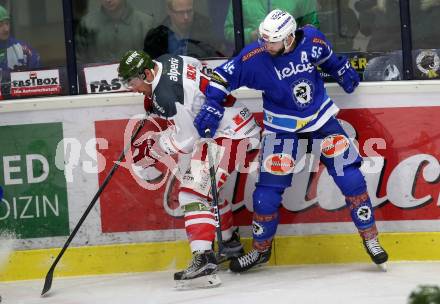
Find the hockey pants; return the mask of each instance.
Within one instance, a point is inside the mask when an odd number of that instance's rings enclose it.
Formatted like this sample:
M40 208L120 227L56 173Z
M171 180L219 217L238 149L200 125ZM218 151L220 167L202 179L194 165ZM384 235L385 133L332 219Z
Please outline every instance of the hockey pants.
M363 239L370 239L377 236L377 232L372 205L368 194L365 180L359 168L362 160L356 148L336 118L332 117L319 130L308 133L301 133L301 138L307 139L309 147L320 154L320 160L326 167L329 173L345 197L347 206L350 211L351 218ZM263 150L260 155L260 169L259 176L253 196L253 206L254 210L253 223L253 245L256 250L263 251L271 247L272 240L276 232L279 221L279 215L278 210L280 206L285 188L292 186L293 172L295 165L295 161L302 156L298 151L299 138L297 133L268 133L263 138Z

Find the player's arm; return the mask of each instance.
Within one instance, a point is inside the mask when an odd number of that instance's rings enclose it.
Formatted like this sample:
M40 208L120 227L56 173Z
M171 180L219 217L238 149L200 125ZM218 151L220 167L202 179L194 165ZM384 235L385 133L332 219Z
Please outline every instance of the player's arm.
M240 80L241 60L241 56L233 58L215 69L205 92L206 101L202 106L199 113L196 116L194 120L194 124L200 136L205 138L205 130L210 129L212 135L214 135L223 116L224 110L224 102L231 91L241 86Z
M191 143L194 144L195 139L191 137L186 138L187 144L185 141L177 142L179 135L174 124L167 127L167 121L163 120L154 122L154 127L151 127L134 141L132 145L132 154L133 164L139 167L146 168L156 165L158 162L164 164L170 168L175 164L171 155L183 153L188 153L192 151Z
M343 56L338 56L334 53L330 43L322 33L317 30L313 30L311 53L311 55L316 65L320 66L323 71L331 75L347 93L352 93L359 83L359 76L350 63L347 57Z
M149 130L144 133L135 140L132 145L132 151L133 163L138 166L147 167L154 165L165 153L159 144L160 135L161 134L155 131Z
M239 88L242 84L240 79L240 75L242 68L242 56L240 55L235 57L216 68L215 69L211 77L210 82L205 93L207 100L212 100L218 103L218 104L222 104L226 97L233 90Z

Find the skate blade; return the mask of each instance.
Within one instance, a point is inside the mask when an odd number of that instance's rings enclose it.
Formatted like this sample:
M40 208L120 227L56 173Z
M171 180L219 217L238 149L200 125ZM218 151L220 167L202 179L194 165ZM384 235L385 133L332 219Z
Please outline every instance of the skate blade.
M235 253L227 254L218 255L216 256L217 264L219 265L231 260L231 259L236 258L237 258L243 255L243 253L239 252Z
M387 264L386 262L381 264L376 264L379 269L383 272L387 272Z
M230 268L229 269L230 272L236 274L240 274L250 272L257 271L261 269L259 268L265 268L268 262L264 262L256 265L246 270L234 270Z
M219 276L216 274L212 274L210 275L204 276L193 279L185 280L175 280L176 284L175 288L178 290L184 290L200 288L211 288L219 286L222 283Z

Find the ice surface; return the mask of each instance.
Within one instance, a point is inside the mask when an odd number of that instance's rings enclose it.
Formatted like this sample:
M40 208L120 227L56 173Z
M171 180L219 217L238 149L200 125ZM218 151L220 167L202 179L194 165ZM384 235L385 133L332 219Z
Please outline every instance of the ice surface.
M0 273L2 270L6 265L8 261L8 259L13 250L14 246L15 236L14 234L3 231L0 231Z
M171 272L158 272L104 276L65 278L54 278L52 288L47 297L41 298L40 295L44 280L0 283L0 294L3 299L2 304L30 304L39 303L74 304L140 304L187 303L194 304L203 303L276 304L280 303L311 304L351 303L386 304L405 304L410 291L420 284L440 284L440 262L402 262L400 263L388 263L388 272L382 272L375 265L369 264L320 265L306 266L278 267L264 267L242 274L235 274L224 271L219 272L223 283L219 288L182 291L175 290Z

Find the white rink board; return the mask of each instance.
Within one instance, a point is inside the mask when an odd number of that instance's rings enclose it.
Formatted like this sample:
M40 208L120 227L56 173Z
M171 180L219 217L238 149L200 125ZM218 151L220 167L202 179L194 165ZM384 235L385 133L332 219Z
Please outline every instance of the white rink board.
M77 138L82 146L95 137L94 121L100 120L127 119L133 115L143 113L142 96L131 93L116 93L112 94L58 97L5 101L0 102L0 126L9 125L54 122L62 122L63 126L64 138ZM332 84L328 86L330 95L335 98L335 102L343 109L377 107L440 106L440 81L425 81L423 82L369 83L364 83L353 95L347 95L340 89ZM186 239L185 232L181 230L166 230L119 233L102 233L101 229L99 203L98 202L72 243L73 246L144 242L163 241ZM79 167L73 171L73 182L67 182L69 209L69 222L72 229L88 205L91 199L98 189L98 179L96 173L86 173ZM353 223L338 223L336 224L307 224L280 226L279 234L353 233ZM417 221L409 223L380 222L378 226L383 231L401 229L405 228L405 231L438 231L439 221ZM17 240L14 246L15 250L57 247L64 245L65 237L52 237L35 239ZM261 96L258 92L240 88L235 94L239 99L245 103L254 111L261 111ZM81 153L79 163L91 160L86 153ZM244 236L250 236L249 230L244 228Z

